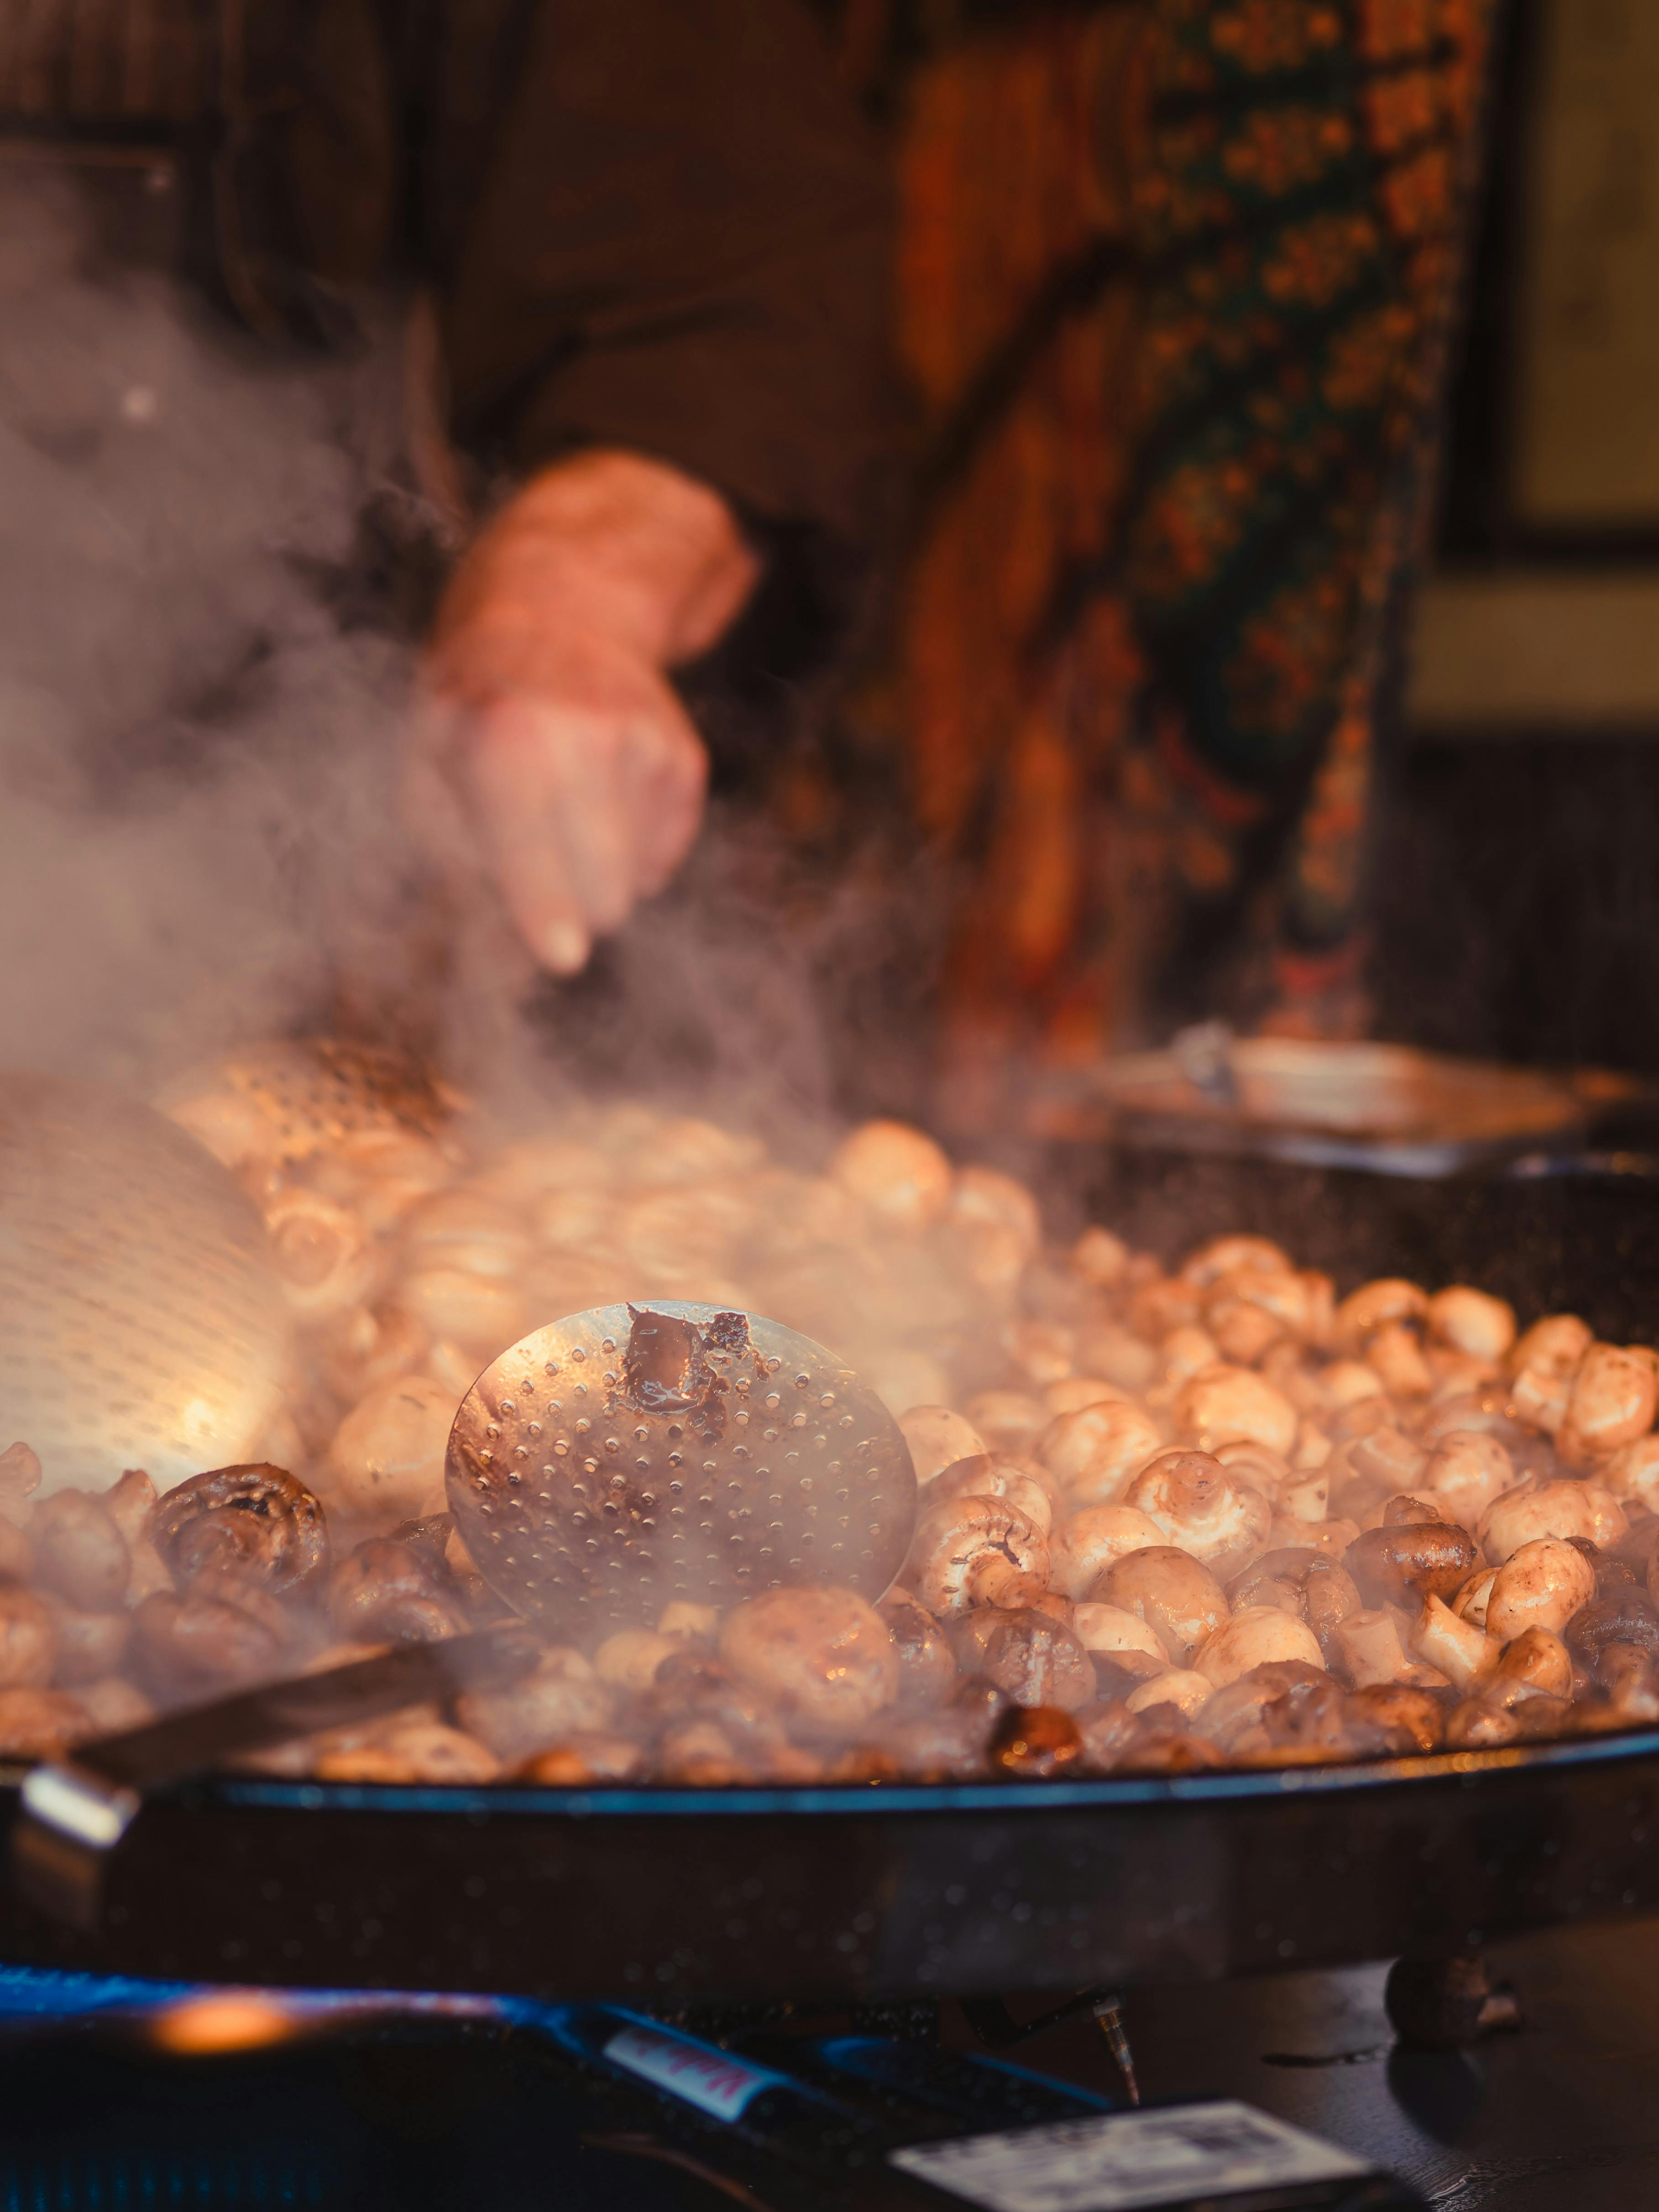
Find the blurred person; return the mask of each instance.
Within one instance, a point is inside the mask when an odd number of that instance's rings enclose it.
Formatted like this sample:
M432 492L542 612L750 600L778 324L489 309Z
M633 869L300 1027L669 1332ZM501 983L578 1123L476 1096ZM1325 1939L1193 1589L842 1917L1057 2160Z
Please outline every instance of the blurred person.
M390 294L410 303L410 461L453 568L431 623L424 711L411 740L411 823L472 907L501 910L543 969L568 974L676 868L697 834L708 760L668 673L709 651L763 588L811 657L834 641L879 492L888 442L889 190L878 143L834 75L824 32L799 0L34 0L0 14L0 136L118 162L155 143L176 149L190 185L192 260L222 302L261 337L340 348L356 341L362 302Z

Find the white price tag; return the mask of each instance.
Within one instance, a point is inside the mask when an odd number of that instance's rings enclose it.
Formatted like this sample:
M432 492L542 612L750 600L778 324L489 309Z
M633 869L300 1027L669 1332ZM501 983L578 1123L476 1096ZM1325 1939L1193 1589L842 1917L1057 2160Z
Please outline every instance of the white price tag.
M1367 2163L1262 2112L1231 2100L1161 2110L1135 2111L902 2148L888 2154L891 2165L988 2212L1129 2212L1231 2191L1364 2176L1373 2170Z
M737 2120L750 2100L762 2090L778 2082L783 2077L733 2057L730 2054L672 2032L635 2024L611 2037L602 2049L605 2058L722 2121Z

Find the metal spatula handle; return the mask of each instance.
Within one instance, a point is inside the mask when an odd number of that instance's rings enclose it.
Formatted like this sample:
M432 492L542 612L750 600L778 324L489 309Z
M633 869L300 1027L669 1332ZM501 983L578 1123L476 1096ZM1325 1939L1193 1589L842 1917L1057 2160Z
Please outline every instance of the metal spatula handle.
M408 1705L513 1680L532 1668L544 1645L532 1629L516 1621L441 1642L405 1645L374 1657L228 1696L79 1747L72 1757L37 1767L25 1778L12 1849L14 1878L29 1902L81 1926L95 1921L103 1863L137 1814L145 1796L234 1759L319 1731L364 1721Z

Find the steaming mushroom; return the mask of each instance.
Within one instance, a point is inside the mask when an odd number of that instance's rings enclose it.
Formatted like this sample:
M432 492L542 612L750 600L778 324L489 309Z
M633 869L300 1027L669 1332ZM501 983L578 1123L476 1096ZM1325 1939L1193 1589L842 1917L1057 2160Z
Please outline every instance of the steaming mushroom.
M285 1639L275 1633L268 1623L222 1595L204 1596L156 1592L135 1608L132 1617L132 1641L136 1662L143 1677L165 1697L190 1697L272 1678L283 1671Z
M918 1130L896 1121L878 1120L865 1123L842 1141L830 1162L829 1174L868 1207L874 1218L884 1227L912 1231L922 1229L943 1216L951 1200L953 1180L950 1162L939 1147Z
M339 1314L319 1349L323 1378L341 1401L355 1406L369 1395L417 1369L428 1352L427 1333L411 1315L396 1307L354 1306Z
M126 1594L131 1559L126 1540L101 1499L67 1487L56 1492L36 1507L30 1523L30 1540L34 1553L36 1579L79 1609L95 1612L120 1607Z
M1042 1395L1045 1413L1039 1428L1046 1427L1050 1419L1103 1402L1125 1402L1131 1395L1118 1386L1101 1378L1075 1374L1048 1385Z
M1117 1559L1090 1590L1090 1598L1127 1611L1147 1622L1156 1632L1175 1665L1185 1668L1193 1652L1229 1617L1229 1605L1219 1583L1204 1565L1173 1546L1154 1546Z
M1651 1430L1659 1401L1659 1358L1647 1346L1617 1346L1598 1341L1589 1346L1574 1376L1564 1420L1557 1435L1557 1449L1570 1463L1589 1467Z
M1498 1568L1486 1605L1485 1626L1488 1633L1506 1643L1532 1626L1559 1632L1595 1594L1595 1571L1576 1545L1553 1536L1522 1542Z
M1133 1405L1105 1401L1055 1418L1039 1438L1036 1457L1064 1485L1071 1502L1077 1507L1118 1502L1132 1477L1164 1447L1165 1438L1152 1418Z
M1296 1547L1269 1551L1227 1585L1228 1600L1236 1611L1243 1607L1276 1606L1306 1621L1328 1662L1341 1626L1360 1608L1360 1595L1351 1577L1337 1560L1313 1549Z
M1023 1513L1042 1536L1048 1537L1054 1515L1059 1489L1054 1479L1036 1463L1007 1454L985 1453L960 1462L943 1471L928 1488L927 1501L930 1508L952 1498L969 1496L1000 1498Z
M1073 1630L1042 1611L992 1611L978 1644L976 1669L1003 1690L1019 1707L1049 1706L1072 1712L1093 1700L1097 1693L1095 1674L1085 1645Z
M1030 1450L1054 1411L1035 1396L1020 1392L994 1390L980 1393L967 1401L965 1411L966 1422L991 1450L1022 1454Z
M1572 1659L1562 1638L1540 1622L1528 1626L1506 1644L1497 1662L1496 1674L1504 1683L1563 1699L1570 1699L1574 1687Z
M598 1678L617 1690L640 1692L651 1686L661 1662L682 1649L679 1640L653 1631L635 1627L617 1632L602 1642L593 1654L592 1667Z
M1451 1610L1461 1619L1469 1620L1484 1629L1486 1624L1486 1612L1498 1570L1489 1566L1478 1570L1467 1579L1449 1601Z
M1050 1540L1050 1587L1073 1601L1083 1597L1099 1577L1118 1559L1133 1552L1164 1544L1164 1532L1146 1513L1127 1505L1097 1505L1085 1508L1064 1521Z
M1071 1249L1066 1260L1071 1271L1090 1285L1099 1289L1112 1289L1122 1281L1130 1262L1130 1252L1123 1241L1103 1227L1091 1226L1082 1232Z
M1503 1362L1516 1345L1516 1316L1509 1303L1468 1285L1453 1285L1435 1294L1428 1302L1426 1319L1431 1337L1483 1361Z
M56 1659L56 1632L52 1614L46 1601L33 1591L15 1587L0 1588L0 1689L46 1686L52 1680Z
M1546 1316L1529 1327L1512 1346L1506 1362L1512 1376L1525 1371L1564 1381L1571 1378L1594 1340L1591 1329L1577 1316L1568 1313Z
M1622 1502L1635 1501L1650 1514L1659 1514L1659 1434L1650 1433L1621 1448L1598 1468L1599 1480L1610 1493Z
M343 1420L329 1447L327 1463L332 1493L343 1510L364 1518L404 1519L442 1510L445 1498L444 1468L447 1439L456 1411L456 1400L441 1384L422 1376L404 1375L370 1393Z
M1233 1233L1211 1237L1188 1255L1179 1270L1182 1279L1202 1288L1241 1273L1252 1273L1266 1275L1283 1275L1293 1273L1292 1261L1280 1247L1267 1238L1247 1233Z
M1612 1548L1627 1531L1629 1521L1617 1501L1608 1492L1592 1483L1562 1478L1529 1480L1504 1493L1489 1507L1478 1525L1477 1534L1488 1561L1498 1566L1523 1545L1540 1537L1582 1538L1603 1548Z
M1432 1752L1440 1747L1444 1734L1444 1713L1433 1694L1425 1689L1397 1683L1374 1683L1354 1689L1346 1702L1347 1711L1357 1731L1374 1727L1384 1739L1378 1748L1398 1754Z
M578 1731L606 1729L611 1722L617 1695L579 1652L567 1647L551 1646L543 1652L532 1673L496 1688L466 1692L456 1700L456 1717L461 1727L501 1760L519 1760Z
M560 1743L529 1757L514 1770L513 1779L544 1786L584 1787L604 1782L624 1782L637 1778L646 1759L642 1747L628 1737L606 1731L574 1731Z
M431 1557L418 1545L393 1537L365 1540L329 1577L327 1596L330 1616L340 1636L365 1642L433 1642L462 1632L466 1624L458 1605L443 1586Z
M971 1496L947 1499L925 1511L918 1522L906 1567L905 1580L927 1610L939 1620L953 1619L981 1603L1015 1608L1031 1604L1045 1593L1050 1557L1045 1538L1023 1513L1000 1500Z
M393 1784L483 1784L496 1779L501 1764L475 1736L437 1721L426 1721L390 1729L378 1741L352 1747L325 1751L316 1758L314 1771L324 1781Z
M1342 1562L1367 1604L1414 1607L1428 1595L1451 1598L1479 1565L1479 1548L1467 1531L1442 1519L1424 1519L1419 1501L1408 1498L1393 1501L1401 1515L1362 1534L1346 1550Z
M412 1209L404 1223L404 1240L409 1264L413 1269L458 1267L474 1274L512 1279L522 1273L531 1256L532 1237L520 1209L487 1191L461 1184L428 1197Z
M1170 1705L1186 1720L1197 1714L1213 1695L1216 1686L1209 1677L1192 1668L1176 1668L1146 1680L1124 1700L1127 1711L1136 1715L1145 1714L1160 1705Z
M55 1686L72 1687L115 1674L125 1658L131 1622L125 1610L83 1611L70 1606L53 1591L39 1593L52 1617L55 1653L52 1677Z
M1510 1454L1494 1435L1468 1431L1454 1431L1439 1444L1413 1479L1413 1486L1420 1494L1431 1498L1449 1518L1470 1529L1476 1528L1487 1508L1520 1480Z
M21 1526L32 1510L31 1501L39 1489L42 1477L41 1462L32 1447L19 1440L0 1452L0 1511Z
M909 1449L918 1485L925 1487L946 1468L963 1461L984 1455L989 1447L975 1427L962 1415L942 1405L916 1404L898 1417L898 1425Z
M91 1724L85 1709L77 1698L59 1690L30 1687L0 1687L0 1758L18 1760L40 1759L54 1756L88 1735Z
M187 1583L209 1568L230 1568L280 1596L302 1589L326 1574L330 1560L329 1536L322 1507L310 1490L283 1469L264 1463L248 1463L207 1471L176 1486L157 1503L149 1520L149 1540L175 1578Z
M1128 1392L1143 1392L1154 1382L1158 1370L1158 1358L1153 1347L1116 1323L1099 1322L1080 1328L1074 1340L1074 1355L1078 1367Z
M1335 1640L1343 1673L1356 1690L1398 1682L1408 1674L1411 1663L1403 1647L1395 1615L1386 1607L1355 1610L1338 1626Z
M392 1293L393 1302L416 1322L434 1342L453 1342L485 1359L522 1336L527 1325L525 1303L519 1287L512 1282L449 1266L425 1267L403 1275Z
M1473 1622L1458 1619L1436 1595L1427 1595L1412 1631L1412 1648L1417 1657L1444 1675L1455 1687L1465 1689L1487 1674L1498 1654L1499 1644Z
M741 1680L766 1692L816 1729L846 1735L892 1701L899 1685L898 1659L885 1625L874 1608L850 1590L780 1588L748 1599L728 1613L720 1629L720 1652Z
M1010 1233L1024 1261L1036 1254L1042 1243L1042 1215L1034 1194L1015 1178L988 1167L971 1164L957 1171L946 1208L946 1218L969 1234L991 1230Z
M1435 1376L1412 1329L1402 1322L1389 1322L1379 1328L1369 1338L1364 1361L1378 1376L1390 1396L1399 1401L1429 1396L1434 1386Z
M1333 1339L1340 1350L1356 1356L1363 1354L1367 1340L1375 1332L1390 1322L1420 1322L1428 1309L1428 1297L1419 1285L1401 1279L1376 1279L1363 1285L1340 1302L1335 1310Z
M907 1591L895 1587L877 1607L891 1638L897 1662L897 1686L893 1702L902 1711L913 1711L934 1706L948 1695L957 1676L955 1656L945 1630L922 1604Z
M1169 1669L1168 1654L1155 1629L1146 1620L1119 1607L1097 1602L1082 1602L1074 1608L1073 1631L1087 1652L1103 1654L1115 1662L1130 1662L1127 1671L1138 1674L1148 1671L1139 1663L1146 1660L1152 1672L1163 1673Z
M1206 1451L1176 1450L1164 1452L1132 1480L1124 1502L1154 1522L1164 1540L1211 1566L1218 1579L1237 1571L1265 1548L1273 1517L1269 1502Z
M1218 1626L1192 1655L1192 1668L1219 1690L1259 1666L1269 1662L1299 1662L1322 1671L1323 1657L1317 1640L1305 1622L1274 1607L1247 1607Z
M316 1321L362 1304L374 1295L386 1267L382 1253L356 1215L314 1190L299 1187L282 1191L268 1200L264 1209L272 1259L289 1306L307 1321Z
M1296 1410L1281 1392L1251 1370L1223 1364L1212 1368L1187 1382L1177 1396L1172 1411L1177 1431L1187 1442L1206 1452L1228 1443L1249 1441L1284 1457L1293 1449L1298 1424Z

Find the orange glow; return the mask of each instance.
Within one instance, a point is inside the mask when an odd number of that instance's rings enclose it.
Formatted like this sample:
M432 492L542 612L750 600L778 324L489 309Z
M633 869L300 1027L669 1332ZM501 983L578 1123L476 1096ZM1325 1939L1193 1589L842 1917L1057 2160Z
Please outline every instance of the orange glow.
M176 2055L212 2055L254 2049L283 2041L301 2032L305 2023L299 2014L276 1997L247 1990L228 1990L183 2000L161 2012L152 2024L151 2037L159 2046Z

